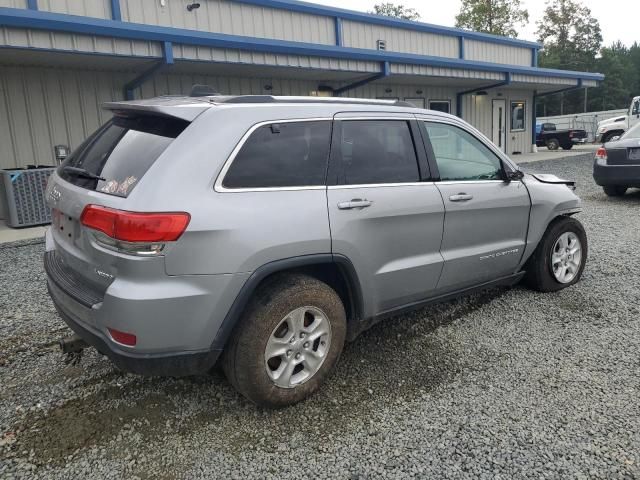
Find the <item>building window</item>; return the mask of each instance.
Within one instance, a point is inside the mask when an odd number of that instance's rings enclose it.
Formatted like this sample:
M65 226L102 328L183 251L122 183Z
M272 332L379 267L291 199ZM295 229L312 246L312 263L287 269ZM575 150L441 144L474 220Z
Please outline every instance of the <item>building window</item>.
M262 126L255 130L244 144L233 161L223 181L223 186L230 189L241 188L264 188L318 186L325 184L325 175L328 159L331 135L331 121L308 121L306 122L287 122Z
M521 131L525 131L526 105L525 101L511 101L511 131L514 132Z
M430 100L429 103L429 109L432 110L441 112L446 113L450 113L450 100Z

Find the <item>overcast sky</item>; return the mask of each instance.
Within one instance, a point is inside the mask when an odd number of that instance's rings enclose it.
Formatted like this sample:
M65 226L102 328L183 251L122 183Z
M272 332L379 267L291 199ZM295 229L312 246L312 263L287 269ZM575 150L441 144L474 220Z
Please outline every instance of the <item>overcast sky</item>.
M625 44L630 45L635 41L640 41L640 0L582 0L585 5L590 8L593 15L599 20L603 35L605 46L617 40L621 40ZM459 11L461 2L456 0L316 0L307 0L312 2L354 10L367 11L372 10L374 4L388 1L414 8L420 13L423 22L447 26L454 26L455 16ZM522 0L523 5L528 9L530 16L530 24L521 31L519 38L529 40L535 40L536 22L542 17L545 6L545 2L541 0Z

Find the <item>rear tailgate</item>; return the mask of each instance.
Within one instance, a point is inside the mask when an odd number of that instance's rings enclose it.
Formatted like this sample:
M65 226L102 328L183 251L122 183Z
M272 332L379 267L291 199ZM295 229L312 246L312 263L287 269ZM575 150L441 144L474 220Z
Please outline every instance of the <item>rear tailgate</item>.
M52 225L45 264L48 273L57 286L82 303L99 303L101 297L117 276L124 274L130 277L151 277L165 274L163 257L140 257L125 255L96 241L96 231L83 226L80 220L85 207L92 204L119 210L127 210L127 198L158 158L190 123L183 118L186 110L178 109L175 116L166 115L168 107L163 107L162 111L136 108L128 104L110 104L115 108L115 117L80 145L51 177L46 194L47 201L52 210Z

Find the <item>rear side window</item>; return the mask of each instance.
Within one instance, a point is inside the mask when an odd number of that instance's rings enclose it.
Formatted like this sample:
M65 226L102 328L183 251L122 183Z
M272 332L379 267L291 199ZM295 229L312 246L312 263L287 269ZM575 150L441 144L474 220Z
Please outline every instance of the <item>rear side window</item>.
M61 166L59 170L60 176L67 181L84 188L122 197L127 197L140 180L157 159L189 123L183 120L167 117L143 115L132 117L115 117L85 141Z
M406 120L343 120L340 134L338 157L341 157L341 174L342 179L339 183L348 185L420 182L420 177L416 154L409 124Z
M272 124L259 127L249 137L233 160L223 180L223 186L230 189L245 188L266 188L287 187L324 186L331 139L331 121L309 121L307 122L289 122Z

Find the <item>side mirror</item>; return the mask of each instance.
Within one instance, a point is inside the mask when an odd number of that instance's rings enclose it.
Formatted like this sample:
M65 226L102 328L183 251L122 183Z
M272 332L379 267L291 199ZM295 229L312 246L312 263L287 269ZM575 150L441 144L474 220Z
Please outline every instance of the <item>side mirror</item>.
M508 182L515 181L519 181L523 179L524 178L524 174L525 173L520 170L517 170L513 171L507 171L506 174L506 181Z

